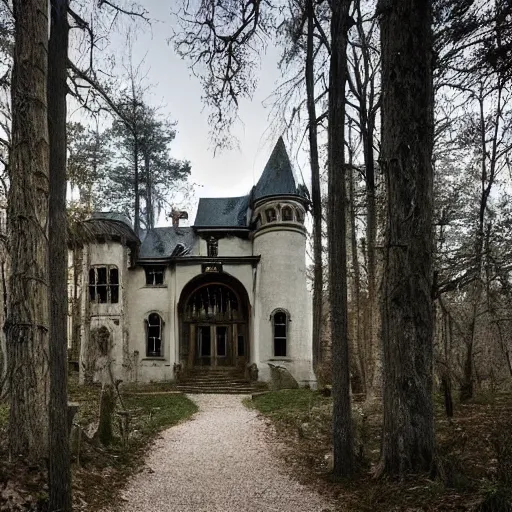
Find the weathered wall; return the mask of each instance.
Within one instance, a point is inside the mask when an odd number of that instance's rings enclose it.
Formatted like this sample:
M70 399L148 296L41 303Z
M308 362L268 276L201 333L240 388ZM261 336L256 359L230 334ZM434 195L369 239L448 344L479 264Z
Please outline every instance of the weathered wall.
M166 268L163 286L147 286L143 267L128 269L128 249L117 243L91 244L84 254L83 278L84 284L82 318L89 318L82 328L82 340L89 340L90 330L105 326L111 334L112 346L108 362L104 357L98 357L96 379L107 379L106 368L111 365L114 378L141 382L174 380L174 364L179 361L179 329L178 306L183 289L194 278L201 275L201 264L179 262ZM269 362L285 366L301 384L313 381L311 366L311 311L310 296L306 290L305 235L300 229L282 228L276 226L258 231L253 241L229 237L219 240L218 256L238 256L261 255L261 261L256 269L250 264L224 264L223 271L238 279L245 288L250 301L249 340L250 362L258 364L261 381L270 379ZM120 290L118 304L97 304L89 302L88 285L88 269L94 265L115 265L119 268ZM287 358L276 358L273 354L273 336L270 315L277 307L289 311ZM147 357L145 320L152 311L158 313L163 319L162 357ZM87 358L87 345L83 343L81 358L81 380L83 381L83 367ZM197 252L206 255L206 243L201 240L196 247Z
M173 273L170 268L166 269L163 286L152 286L146 285L145 270L139 267L129 270L127 284L127 330L129 338L128 355L130 359L125 371L127 380L146 382L173 379L173 365L175 361L173 301L174 288L173 283ZM158 313L163 321L162 357L146 357L146 338L145 321L152 312Z
M307 291L306 282L305 247L306 235L298 230L281 228L277 225L257 232L254 239L254 253L261 255L257 278L255 315L256 319L254 336L257 341L256 354L261 379L269 381L270 375L269 362L286 367L299 382L303 384L314 382L311 364L311 307L310 296ZM287 338L287 357L274 357L273 348L273 337L271 315L274 310L279 308L287 310L290 315Z
M93 360L95 360L96 371L93 379L104 381L108 376L107 366L110 365L115 378L122 378L123 358L123 349L125 345L126 281L128 269L127 248L116 242L90 244L84 252L84 259L82 275L83 290L82 297L82 315L83 323L81 331L80 370L80 381L83 382L89 370ZM119 273L119 298L116 304L98 304L89 302L89 292L88 288L89 268L96 265L116 265ZM108 359L97 354L97 347L93 346L90 334L90 330L106 326L111 334L111 349Z

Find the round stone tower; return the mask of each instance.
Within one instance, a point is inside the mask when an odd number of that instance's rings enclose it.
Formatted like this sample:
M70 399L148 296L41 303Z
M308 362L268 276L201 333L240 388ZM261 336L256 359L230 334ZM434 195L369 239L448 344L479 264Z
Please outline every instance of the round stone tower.
M255 339L253 359L257 362L262 380L270 379L270 365L285 366L301 385L309 383L314 379L312 368L312 316L311 299L306 284L306 230L304 223L306 209L309 202L307 189L296 182L282 137L274 149L259 181L252 191L253 252L261 257L255 276L255 296L254 327Z

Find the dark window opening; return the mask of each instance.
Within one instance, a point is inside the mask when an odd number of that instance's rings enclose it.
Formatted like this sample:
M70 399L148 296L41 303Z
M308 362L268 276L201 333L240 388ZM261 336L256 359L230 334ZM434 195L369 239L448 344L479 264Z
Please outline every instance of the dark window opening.
M237 342L237 355L241 357L241 356L245 356L245 349L244 336L242 335L238 335Z
M153 313L148 316L147 323L147 346L146 355L149 357L162 357L162 329L163 323L161 317L157 313Z
M270 208L266 210L266 216L267 222L272 222L276 221L277 217L276 216L276 211L274 208Z
M239 302L233 292L227 287L221 284L212 284L202 287L195 291L188 301L185 308L185 317L186 321L206 321L229 322L239 320L243 318L243 312L241 311Z
M217 357L226 357L227 353L227 344L228 328L224 326L219 326L216 328L217 344Z
M274 356L279 357L286 357L287 353L287 336L288 318L286 313L281 311L277 311L273 316L273 329L274 351Z
M208 257L217 257L218 255L218 239L212 237L208 240L207 245L207 253Z
M296 210L296 216L297 222L302 223L300 224L304 223L304 216L302 212L298 207Z
M284 221L293 221L293 213L291 208L289 207L283 207L281 213L283 222Z
M98 266L90 268L89 272L89 296L91 302L102 303L118 303L119 299L119 276L117 267L113 266Z
M199 352L201 357L211 357L211 333L210 326L199 326L199 340L200 348Z
M163 285L164 281L165 267L161 266L157 266L153 267L145 267L146 285L153 286Z

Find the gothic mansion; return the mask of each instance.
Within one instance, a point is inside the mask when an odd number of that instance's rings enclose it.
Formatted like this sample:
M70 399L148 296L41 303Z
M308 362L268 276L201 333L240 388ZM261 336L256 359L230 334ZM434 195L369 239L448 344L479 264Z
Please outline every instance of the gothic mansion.
M74 250L75 262L78 252L81 269L75 276L75 289L88 290L78 295L71 317L71 338L80 340L80 380L102 380L111 370L115 379L144 382L173 380L181 372L194 368L258 368L258 378L264 381L270 378L269 363L285 366L302 386L313 381L312 363L311 304L306 285L305 246L306 242L305 215L309 201L306 187L296 182L283 140L279 139L259 180L248 195L240 197L200 199L194 224L190 227L179 226L179 215L173 216L173 227L153 228L138 238L125 216L115 213L96 213L81 225L83 243Z

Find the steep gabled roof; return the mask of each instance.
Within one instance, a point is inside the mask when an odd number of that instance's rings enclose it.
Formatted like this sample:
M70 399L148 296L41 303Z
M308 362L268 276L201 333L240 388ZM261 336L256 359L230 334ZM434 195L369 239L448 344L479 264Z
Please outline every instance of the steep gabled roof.
M241 197L221 198L200 198L194 227L199 228L247 228L247 211L249 204L249 196L239 196Z
M280 137L270 157L258 182L253 190L253 200L256 201L264 197L283 195L293 195L307 198L307 190L304 185L299 185L296 180L293 171L286 149L283 139Z

